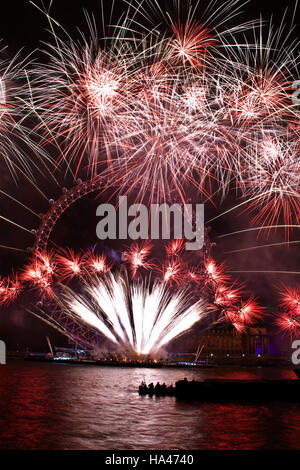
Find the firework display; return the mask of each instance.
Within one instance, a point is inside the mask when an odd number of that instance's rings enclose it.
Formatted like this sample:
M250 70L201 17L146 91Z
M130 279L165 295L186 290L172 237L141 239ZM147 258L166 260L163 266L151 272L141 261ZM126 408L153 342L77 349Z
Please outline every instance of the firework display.
M202 197L212 198L215 190L224 197L232 188L243 197L250 213L254 212L253 221L266 225L277 224L282 213L286 224L299 222L299 149L298 116L291 98L291 87L296 66L295 44L288 45L278 32L263 42L263 32L258 38L256 29L263 27L249 24L222 31L215 24L210 30L204 16L202 24L188 16L185 24L170 17L165 26L171 32L159 34L156 28L135 33L135 14L132 19L119 24L118 33L107 41L98 41L96 32L81 44L68 37L66 41L56 36L56 45L49 46L47 64L34 67L31 72L30 103L33 112L41 118L38 127L46 143L56 140L62 150L57 162L65 159L76 175L83 166L88 174L94 176L108 172L114 176L114 184L121 185L120 193L135 191L140 199L163 201L177 198L183 202L193 187ZM235 36L241 31L253 27L253 44L240 44ZM148 2L136 7L136 13L146 14ZM235 2L225 2L231 16L235 12ZM226 23L226 18L219 19L221 24Z
M40 166L51 165L51 158L39 144L39 138L31 127L26 123L26 119L27 110L24 102L26 95L26 77L23 71L30 66L30 57L23 58L20 52L10 61L7 57L7 48L3 46L0 50L0 148L1 160L8 169L13 178L16 179L20 173L24 174L28 177L32 177L33 168L38 168L38 164L33 157L37 155Z
M151 288L138 282L128 286L125 278L119 275L108 274L105 278L95 280L93 284L86 286L83 294L79 295L70 290L64 291L60 296L60 300L64 309L68 312L69 317L76 319L101 333L112 342L128 351L144 355L154 354L174 338L190 329L193 325L201 320L207 313L207 308L202 300L193 304L184 291L180 291L175 294L170 292L165 283L155 283Z
M191 265L185 258L183 247L183 240L173 240L166 244L166 258L163 262L150 258L152 246L148 243L140 244L136 243L123 250L121 265L116 265L104 255L90 251L76 254L73 250L65 250L61 253L51 252L37 253L21 273L20 278L2 280L1 291L1 303L6 304L13 301L24 290L33 290L39 295L40 299L32 313L53 326L70 338L85 345L94 346L99 340L99 334L103 335L112 343L125 350L145 355L153 354L167 343L185 332L202 319L209 319L209 324L230 325L240 334L262 317L263 308L258 305L254 298L245 301L242 296L243 288L234 283L225 271L225 266L217 265L213 259L209 258L199 265ZM127 271L132 275L130 280ZM149 274L150 265L152 276Z
M40 227L32 233L35 239L31 258L19 272L0 279L0 304L6 305L14 301L25 291L34 291L39 300L30 312L73 340L92 347L104 336L112 344L141 355L153 354L199 322L230 325L238 335L263 319L264 309L253 295L244 300L244 286L232 278L228 268L212 255L207 236L202 251L192 263L186 253L184 239L176 239L164 244L158 260L151 239L119 248L120 261L116 261L103 250L50 246L52 229L65 211L75 202L91 192L128 195L140 203L185 203L196 197L199 202L208 202L216 208L216 215L209 223L240 208L250 219L251 228L243 231L257 230L258 236L267 238L273 229L284 228L287 246L293 228L299 227L300 184L300 149L299 116L291 92L297 68L296 43L283 36L283 31L265 33L262 22L250 22L227 28L226 24L240 13L235 1L227 0L215 13L213 1L200 21L195 19L196 6L188 2L186 18L179 20L179 15L163 11L156 1L130 2L126 16L100 38L91 22L91 37L74 40L64 31L54 32L55 21L47 14L54 40L45 46L46 62L28 64L24 73L24 62L17 57L9 64L0 64L0 142L1 154L13 175L21 171L36 190L34 173L41 168L64 170L77 184L55 201L51 199L49 212L40 215ZM279 328L295 333L300 331L299 288L286 287L280 292L282 313L276 321ZM219 204L228 199L235 201L230 209L219 214ZM160 26L150 27L150 11L161 18ZM20 137L29 150L26 159L16 144ZM17 100L14 81L23 83ZM37 166L30 154L37 154L41 164ZM245 31L254 38L247 42L243 35ZM58 156L52 159L51 150Z

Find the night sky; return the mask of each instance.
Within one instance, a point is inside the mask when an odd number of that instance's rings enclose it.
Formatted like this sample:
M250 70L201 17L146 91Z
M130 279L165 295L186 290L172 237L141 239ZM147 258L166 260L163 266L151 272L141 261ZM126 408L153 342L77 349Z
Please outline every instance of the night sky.
M214 255L218 261L224 261L234 270L275 270L298 271L300 264L300 255L298 245L287 249L282 247L250 251L242 253L226 255L225 252L255 245L282 241L283 232L272 233L267 241L263 236L257 240L257 233L251 233L244 236L232 237L217 240L218 235L249 227L249 215L236 211L214 222L211 229L211 240L217 243L214 249ZM0 28L0 38L3 38L2 44L8 46L7 55L12 56L22 47L24 56L34 50L45 47L40 43L50 41L47 19L27 0L20 0L1 3ZM58 345L66 345L66 340L55 333L49 328L27 314L24 310L24 305L32 300L33 294L28 295L0 312L0 338L5 341L10 349L29 347L33 349L47 349L45 336L49 335L53 342ZM89 248L97 244L95 229L97 221L95 210L101 200L91 195L70 208L56 226L51 241L55 244L64 247L68 246L74 249ZM100 1L94 0L54 0L51 13L70 34L74 38L78 34L77 27L88 35L88 30L83 9L95 14L96 21L100 19L101 14ZM247 285L246 293L258 295L262 305L268 306L268 313L276 311L275 287L286 281L291 285L297 283L297 278L292 275L287 276L269 275L242 275L238 278ZM17 185L13 183L6 168L1 168L1 188L5 191L21 200L38 213L45 213L49 206L48 201L36 193L24 179L20 178ZM240 22L256 18L260 15L267 20L273 15L275 24L279 25L286 7L292 11L294 2L287 0L277 3L269 0L259 1L253 0L246 5ZM31 230L38 227L38 219L0 194L0 213ZM0 221L1 244L18 247L25 250L33 245L33 237L29 234ZM69 175L66 179L62 171L56 173L58 186L49 175L37 176L39 186L49 199L56 199L62 194L62 187L72 187L73 181ZM26 254L2 251L0 255L0 269L3 275L22 266L26 259ZM207 220L216 215L216 209L208 203L205 208ZM124 9L124 3L120 0L116 2L116 13ZM232 206L233 201L229 199L221 207L224 211ZM110 11L111 0L103 0L105 11ZM35 57L39 60L45 60L45 56L39 51L35 51ZM169 5L173 2L159 1L161 5ZM292 233L291 239L297 240L297 233ZM107 247L117 251L118 247L114 245ZM296 23L299 16L298 8Z

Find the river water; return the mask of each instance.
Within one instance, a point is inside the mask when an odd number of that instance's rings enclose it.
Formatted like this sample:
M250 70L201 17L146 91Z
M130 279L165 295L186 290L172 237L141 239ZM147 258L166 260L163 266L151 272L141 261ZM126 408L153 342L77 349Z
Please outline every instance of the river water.
M295 378L293 372L269 368L251 368L247 369L217 368L204 370L119 368L57 364L27 363L16 359L0 367L0 449L93 449L140 450L147 449L162 450L237 449L241 450L274 449L300 449L300 403L273 402L237 403L208 403L180 401L173 397L152 398L139 396L137 390L141 381L173 383L184 378L199 380L210 377L230 377L244 379L259 377L270 377Z

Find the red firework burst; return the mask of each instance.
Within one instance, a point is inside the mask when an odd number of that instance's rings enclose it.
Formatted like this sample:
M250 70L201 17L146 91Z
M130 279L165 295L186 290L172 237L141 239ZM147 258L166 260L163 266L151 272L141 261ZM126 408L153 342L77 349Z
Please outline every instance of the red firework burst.
M187 21L183 23L179 21L171 26L175 36L175 39L170 40L171 54L174 58L174 54L177 59L185 64L187 63L193 67L197 67L201 65L205 59L206 54L208 49L217 44L216 41L211 34L208 29L204 27L196 21Z
M226 285L220 285L222 286L218 286L215 295L214 303L221 306L227 306L227 307L237 302L242 294L243 288L243 286L235 287L235 285L229 287Z
M254 297L252 297L245 301L241 301L239 304L225 309L225 315L228 321L239 331L244 331L248 327L252 326L256 321L260 319L265 308L259 305Z
M22 289L22 284L19 279L17 274L12 274L12 275L8 277L1 280L0 287L0 303L3 304L7 304L14 301L18 296L20 293Z
M147 262L147 258L148 258L152 248L152 244L148 241L147 241L140 245L136 243L126 251L123 254L123 260L128 263L131 274L133 279L135 277L139 269L146 269L146 270L150 269L151 265Z
M61 279L71 279L82 274L82 270L83 264L82 256L80 254L76 254L73 250L69 249L63 251L63 255L58 255L57 258L59 266L59 271Z
M97 274L105 273L111 270L113 263L109 261L108 260L105 254L95 254L93 250L89 250L84 256L83 259L83 263L87 270L93 274L99 273Z
M214 260L210 258L204 264L204 270L205 268L204 275L205 277L207 282L214 285L218 284L222 284L227 281L228 281L229 277L225 272L225 266L222 264L218 265Z
M281 300L281 305L284 310L286 310L294 312L295 314L300 316L300 287L298 286L294 287L290 287L286 286L279 292Z
M173 283L179 284L183 279L184 277L184 267L180 261L172 260L163 265L162 268L162 273L164 282L172 284Z
M167 256L170 258L177 257L181 255L184 249L184 243L185 243L183 239L175 239L166 244L166 248L165 248Z
M283 332L289 332L292 336L299 333L300 329L300 286L292 287L284 286L279 292L281 302L280 303L283 312L279 314L276 323Z
M21 274L21 280L28 283L33 287L51 296L52 291L52 287L53 277L55 270L53 259L53 254L44 252L42 253L38 253L36 257L32 259L30 263L26 266Z

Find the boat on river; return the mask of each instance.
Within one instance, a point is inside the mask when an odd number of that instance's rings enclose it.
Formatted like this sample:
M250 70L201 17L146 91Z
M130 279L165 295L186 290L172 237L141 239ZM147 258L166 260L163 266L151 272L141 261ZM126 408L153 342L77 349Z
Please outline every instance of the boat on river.
M293 379L263 379L245 380L223 379L208 379L201 381L189 381L185 378L176 382L175 386L156 383L155 387L153 384L146 385L143 381L139 388L139 394L143 396L148 395L151 397L156 396L173 396L179 399L220 402L231 401L280 401L284 400L293 401L300 401L300 382L297 378Z

